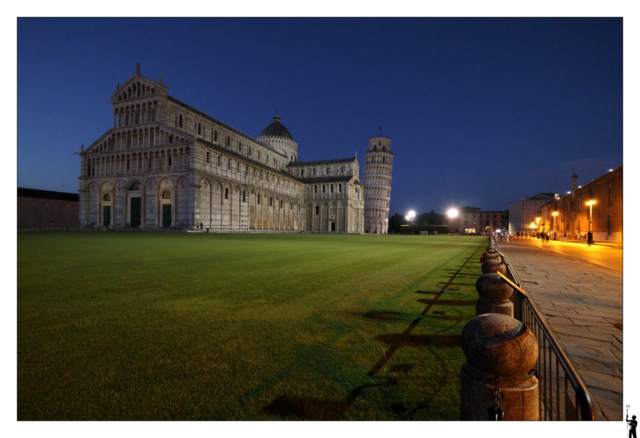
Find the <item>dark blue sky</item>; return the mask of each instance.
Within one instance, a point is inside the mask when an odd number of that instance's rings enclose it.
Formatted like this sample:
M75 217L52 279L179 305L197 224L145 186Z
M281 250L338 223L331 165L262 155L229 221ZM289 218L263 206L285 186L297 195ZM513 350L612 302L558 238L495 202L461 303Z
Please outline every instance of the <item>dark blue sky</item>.
M18 185L22 187L77 192L80 159L71 153L90 144L112 126L110 95L135 72L136 61L141 64L141 73L157 81L161 72L169 94L255 137L270 123L277 107L298 146L303 161L353 156L355 150L362 165L369 137L380 134L390 137L395 156L390 214L409 210L443 212L450 206L472 205L484 209L507 209L507 202L540 192L567 192L573 166L582 185L622 163L622 19L18 19Z

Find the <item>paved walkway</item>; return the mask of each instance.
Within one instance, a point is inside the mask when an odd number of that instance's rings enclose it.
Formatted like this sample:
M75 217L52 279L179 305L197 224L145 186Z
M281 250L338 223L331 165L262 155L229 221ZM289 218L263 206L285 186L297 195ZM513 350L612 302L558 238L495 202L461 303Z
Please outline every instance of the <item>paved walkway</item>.
M622 358L622 249L607 247L594 248L565 242L542 243L536 239L522 239L499 243L500 249L514 269L525 290L532 296L532 300L544 315L567 355L585 383L595 403L596 420L623 420L622 378L623 374Z
M602 266L617 271L622 271L622 249L619 244L595 245L589 246L585 243L579 243L575 241L554 241L544 242L540 239L512 238L509 242L525 245L529 245L548 250L574 258ZM498 242L500 246L504 242Z

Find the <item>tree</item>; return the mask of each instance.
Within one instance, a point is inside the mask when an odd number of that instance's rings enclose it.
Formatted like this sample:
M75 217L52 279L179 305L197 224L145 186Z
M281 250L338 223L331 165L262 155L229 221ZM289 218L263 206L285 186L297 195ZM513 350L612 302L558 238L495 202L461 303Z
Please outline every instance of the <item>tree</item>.
M397 214L395 214L389 218L388 225L388 234L394 233L398 234L401 230L400 226L405 225L409 222L405 219L405 215L400 215L396 213Z

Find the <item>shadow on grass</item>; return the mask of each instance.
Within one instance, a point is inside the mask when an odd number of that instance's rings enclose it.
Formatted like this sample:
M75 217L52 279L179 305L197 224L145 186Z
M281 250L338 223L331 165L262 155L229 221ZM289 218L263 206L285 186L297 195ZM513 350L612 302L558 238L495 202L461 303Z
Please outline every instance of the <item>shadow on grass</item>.
M387 350L367 374L370 378L376 375L401 347L418 348L427 348L434 356L439 365L436 376L429 381L433 383L433 390L428 398L410 410L404 403L395 403L390 406L391 412L405 420L410 418L419 411L430 406L446 384L450 366L446 358L442 356L438 350L442 348L460 348L462 338L457 334L442 334L460 324L463 319L462 312L455 307L476 305L474 301L439 299L447 291L455 291L459 289L451 286L475 286L475 283L453 283L454 279L471 274L461 273L463 268L476 268L471 261L477 255L478 249L457 270L453 271L449 281L439 283L435 287L440 290L436 292L418 290L413 293L433 296L433 299L418 299L417 302L426 305L420 316L414 319L404 332L379 335L374 339L389 346ZM342 420L346 412L364 389L398 384L398 377L387 377L384 383L364 385L356 388L343 400L336 400L308 397L284 395L278 398L264 408L263 413L280 417L307 420ZM435 333L417 335L412 333L423 318L434 318L452 321L451 325ZM401 320L410 315L400 312L381 310L372 310L361 316L375 320ZM414 364L396 364L389 369L389 373L402 373L408 378L409 372L414 368ZM435 306L451 306L458 315L445 315L445 311L439 310L427 314Z
M437 305L460 306L474 306L476 301L462 300L451 300L429 299L419 299L418 302L429 305Z
M310 397L294 396L285 395L278 398L264 408L261 413L280 417L304 420L329 421L344 420L344 414L347 410L356 400L362 391L367 388L398 385L398 380L395 378L387 378L385 382L378 384L374 384L364 385L356 388L343 400L336 400Z

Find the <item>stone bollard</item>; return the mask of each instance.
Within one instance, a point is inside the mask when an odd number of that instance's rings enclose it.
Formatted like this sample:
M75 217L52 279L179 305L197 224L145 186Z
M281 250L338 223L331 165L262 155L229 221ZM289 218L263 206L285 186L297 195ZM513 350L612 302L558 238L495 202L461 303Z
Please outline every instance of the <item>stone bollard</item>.
M500 257L498 253L497 252L495 253L486 252L481 256L480 261L483 262L490 260L495 260L500 261Z
M535 337L524 324L508 316L497 314L484 314L471 319L465 326L462 332L462 348L467 361L461 368L461 394L460 419L469 421L495 420L497 408L496 401L496 387L500 396L499 402L503 413L500 419L506 421L539 420L539 390L538 381L531 371L535 365L538 357L538 345Z
M479 277L476 283L476 289L480 298L476 302L476 316L489 313L494 313L501 314L513 317L513 304L510 299L514 289L496 273L489 273Z
M481 269L482 269L483 274L494 273L499 272L506 275L507 270L505 264L501 258L494 259L488 260L483 262Z

